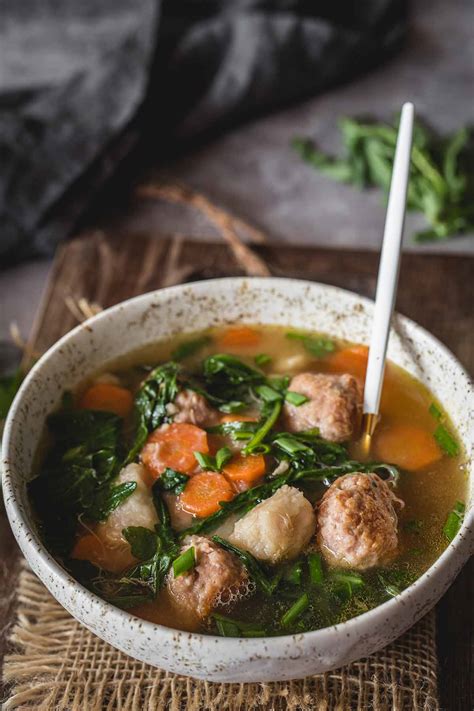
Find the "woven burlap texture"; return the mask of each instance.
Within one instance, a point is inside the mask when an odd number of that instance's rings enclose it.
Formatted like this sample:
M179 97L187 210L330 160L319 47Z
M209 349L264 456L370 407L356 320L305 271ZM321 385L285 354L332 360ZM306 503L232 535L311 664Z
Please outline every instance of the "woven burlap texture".
M5 711L13 709L34 709L38 711L152 711L164 709L171 711L246 711L254 709L304 711L409 711L437 711L437 667L435 641L435 617L433 611L398 640L380 652L338 670L290 682L239 684L222 684L203 682L161 671L126 656L98 638L79 624L55 601L37 578L25 567L19 576L17 619L10 635L11 652L5 659L4 680L9 687L9 693L3 707Z

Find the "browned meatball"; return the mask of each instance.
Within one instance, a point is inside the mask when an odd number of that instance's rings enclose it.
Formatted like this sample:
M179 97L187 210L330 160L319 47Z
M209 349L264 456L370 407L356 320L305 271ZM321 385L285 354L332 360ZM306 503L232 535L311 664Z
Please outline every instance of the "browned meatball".
M387 563L395 555L398 544L397 527L398 523L395 505L404 505L394 494L388 484L375 474L365 473L354 473L338 478L330 487L323 497L317 509L317 541L323 555L329 562L338 566L356 568L362 570Z
M177 396L172 404L168 405L168 414L173 415L173 421L177 423L188 423L203 427L207 427L217 424L219 420L219 413L208 405L207 401L202 395L191 390L182 390Z
M361 396L358 384L354 377L348 374L336 375L306 372L293 377L289 385L289 390L299 393L307 397L309 401L299 406L295 406L287 402L284 409L284 419L286 428L293 433L317 427L322 437L330 441L337 442L348 441L352 436L356 425L358 410L361 403Z
M196 565L192 570L175 578L172 569L168 577L168 588L177 606L183 608L186 613L194 613L201 619L205 619L216 606L227 604L251 591L251 584L244 569L235 556L221 548L208 538L195 535L185 537L182 552L194 545L196 560Z

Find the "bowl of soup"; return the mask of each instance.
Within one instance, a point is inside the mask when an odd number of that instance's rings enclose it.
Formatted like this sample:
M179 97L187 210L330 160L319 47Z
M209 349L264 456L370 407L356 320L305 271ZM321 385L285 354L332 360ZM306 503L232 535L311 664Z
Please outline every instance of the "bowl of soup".
M296 678L338 667L383 647L404 632L434 605L453 580L472 550L472 387L457 359L429 333L408 319L396 315L390 339L379 421L369 454L360 445L360 421L373 303L336 287L290 279L231 278L194 283L145 294L108 309L66 335L39 360L26 379L12 407L5 428L3 486L11 527L31 568L66 609L95 634L131 656L169 671L215 681L266 681Z

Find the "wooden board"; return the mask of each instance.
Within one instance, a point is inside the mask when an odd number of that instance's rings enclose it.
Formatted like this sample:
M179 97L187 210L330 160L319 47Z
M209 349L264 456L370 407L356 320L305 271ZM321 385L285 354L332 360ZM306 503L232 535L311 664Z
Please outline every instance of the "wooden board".
M60 249L35 323L33 337L35 349L42 352L77 323L65 304L65 297L85 298L104 307L138 294L175 283L243 273L224 244L141 236L118 241L101 233L91 233L68 243ZM432 332L452 350L470 372L474 372L474 260L465 257L409 254L403 257L397 310L412 318ZM471 562L463 571L438 606L438 633L441 689L441 708L456 711L473 708L470 688L472 673L472 619L470 614L473 596L472 584L474 567ZM374 296L378 259L375 253L284 247L263 247L258 250L276 276L292 276L340 286L370 297ZM0 572L0 589L13 590L18 554L3 513L0 519L0 553L5 564ZM13 601L3 611L0 630L12 615ZM5 642L0 639L0 654Z

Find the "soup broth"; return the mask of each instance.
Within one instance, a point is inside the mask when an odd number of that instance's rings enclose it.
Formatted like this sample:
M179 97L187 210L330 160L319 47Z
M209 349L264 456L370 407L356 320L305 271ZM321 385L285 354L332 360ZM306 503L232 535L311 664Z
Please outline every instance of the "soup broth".
M466 490L464 458L451 423L427 388L394 363L387 363L379 420L369 456L365 456L359 442L361 397L367 361L367 348L331 337L282 327L232 325L156 344L112 363L82 384L65 405L70 413L114 412L121 416L115 462L107 475L113 483L120 468L135 461L141 472L134 491L116 505L106 496L102 509L73 507L59 516L50 512L54 496L65 497L54 485L46 498L43 483L54 479L60 466L82 445L76 436L66 453L54 456L57 433L49 443L31 493L49 546L74 575L105 598L143 618L179 629L231 636L278 635L321 628L354 617L396 595L419 577L439 556L459 527ZM397 547L387 559L357 559L346 551L343 556L323 538L329 527L322 521L331 504L327 494L339 485L340 477L353 477L358 471L384 495ZM306 515L309 533L299 549L273 560L260 553L266 530L260 520L252 525L253 543L246 546L236 544L236 522L258 512L279 493L290 496L288 487L277 485L284 477L296 498L303 493L302 511L293 521L295 541ZM301 374L311 374L307 381L328 388L336 406L348 409L335 416L329 411L324 422L325 402L311 410L313 394L291 384L304 383ZM205 588L215 569L199 567L214 559L235 571L239 581L215 582L216 591ZM153 381L157 365L179 362L176 392L163 393L170 383ZM354 478L353 501L362 502L353 524L367 537L363 525L374 526ZM352 433L347 441L337 432L326 442L323 428L351 420ZM100 474L102 444L87 464ZM342 527L347 511L334 509L332 527ZM297 423L312 416L321 419L312 427L297 427ZM87 455L94 449L94 435L88 432ZM348 499L345 492L332 500L342 507ZM288 433L281 441L287 450L278 449L279 433ZM349 401L350 388L358 394L356 404ZM121 510L127 535L119 530ZM143 392L147 398L147 415L143 415ZM168 514L171 518L167 531L161 530ZM186 539L184 531L204 539ZM140 445L132 450L141 427ZM210 487L208 495L201 494L204 483ZM279 550L277 543L270 541L268 548ZM183 406L178 393L187 392Z

